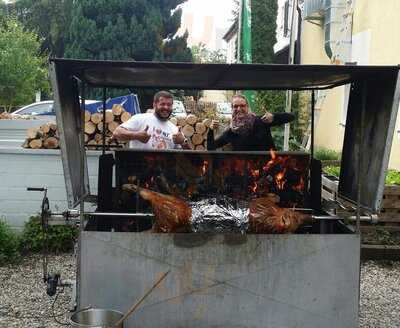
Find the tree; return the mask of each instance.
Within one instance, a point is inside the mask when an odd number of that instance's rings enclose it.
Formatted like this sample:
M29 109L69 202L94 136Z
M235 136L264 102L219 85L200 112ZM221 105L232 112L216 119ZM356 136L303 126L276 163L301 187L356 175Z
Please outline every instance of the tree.
M41 54L47 54L53 57L63 57L65 49L67 32L70 24L73 6L76 1L70 0L54 0L50 1L46 0L17 0L12 7L12 9L18 20L22 22L27 29L34 31L39 35L42 41L41 46Z
M46 58L39 55L40 45L40 40L35 33L24 30L20 23L13 19L7 19L4 20L0 27L0 105L5 107L8 112L12 107L28 103L33 101L36 90L47 90L49 87L47 79L47 69L45 68Z
M217 50L210 50L206 48L205 44L201 43L198 44L191 47L191 52L193 57L193 61L196 63L226 63L226 51L221 49Z
M147 1L143 0L83 0L74 5L72 11L72 17L65 54L65 57L89 59L112 59L152 61L157 60L168 60L191 61L191 54L186 44L187 34L180 37L175 35L180 25L182 10L175 8L186 0Z

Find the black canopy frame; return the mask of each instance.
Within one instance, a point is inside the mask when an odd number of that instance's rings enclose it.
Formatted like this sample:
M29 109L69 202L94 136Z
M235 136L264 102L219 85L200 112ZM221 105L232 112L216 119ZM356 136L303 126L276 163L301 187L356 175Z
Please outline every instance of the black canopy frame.
M61 137L60 141L69 202L70 206L76 206L89 192L86 161L83 138L83 119L79 101L79 84L81 88L83 101L85 87L103 88L103 91L112 88L181 89L223 90L321 90L351 84L342 157L339 194L373 213L379 210L381 202L400 96L399 66L354 66L318 65L274 65L252 64L209 64L115 61L104 61L61 59L51 59L51 76L55 98L55 108ZM314 122L315 94L312 98L311 114ZM314 150L314 130L312 126L312 148Z

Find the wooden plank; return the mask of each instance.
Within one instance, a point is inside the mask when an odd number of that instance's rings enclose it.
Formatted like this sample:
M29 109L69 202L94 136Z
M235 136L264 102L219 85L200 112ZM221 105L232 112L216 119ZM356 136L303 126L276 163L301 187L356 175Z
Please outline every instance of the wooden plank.
M321 193L322 199L329 200L336 200L336 194L331 193L323 189L322 188Z
M384 198L385 196L386 195L400 195L400 186L396 185L386 185L384 189Z
M382 199L382 203L381 207L382 209L391 208L396 209L400 209L400 196L393 196L395 197L386 198Z
M333 181L329 179L324 176L322 176L322 185L332 190L337 191L338 189L338 181Z

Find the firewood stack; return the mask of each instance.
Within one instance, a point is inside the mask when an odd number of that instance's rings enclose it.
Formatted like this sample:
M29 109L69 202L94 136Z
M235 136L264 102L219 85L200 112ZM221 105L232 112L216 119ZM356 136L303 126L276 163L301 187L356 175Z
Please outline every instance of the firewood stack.
M42 148L51 149L55 149L59 148L59 140L57 127L56 123L48 122L43 124L39 127L33 127L28 129L26 135L27 133L27 138L22 146L25 148L39 149Z
M27 130L27 138L23 146L25 148L32 148L36 149L43 148L52 149L59 148L58 141L58 133L56 124L52 123L47 123L37 128L31 128ZM84 129L85 133L85 142L87 149L98 150L103 143L102 130L103 132L103 113L101 112L92 114L88 111L85 111L85 125ZM122 122L126 122L131 116L131 114L125 111L121 105L115 104L111 110L106 110L105 121L106 133L105 144L111 146L115 146L115 148L120 148L126 144L113 139L112 138L112 133Z
M207 119L201 120L196 115L191 114L184 118L180 118L172 117L170 120L172 123L179 127L184 136L188 139L192 146L193 150L206 150L206 145L207 135L209 128L211 124L211 119Z

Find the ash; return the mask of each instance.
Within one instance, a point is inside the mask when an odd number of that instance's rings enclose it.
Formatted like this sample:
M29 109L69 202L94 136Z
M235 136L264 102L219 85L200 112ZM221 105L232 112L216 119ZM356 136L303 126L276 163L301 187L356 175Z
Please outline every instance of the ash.
M190 203L192 209L191 228L193 232L220 233L245 233L248 227L248 221L249 207L247 202L235 200L225 196L220 196L218 197L214 197Z

